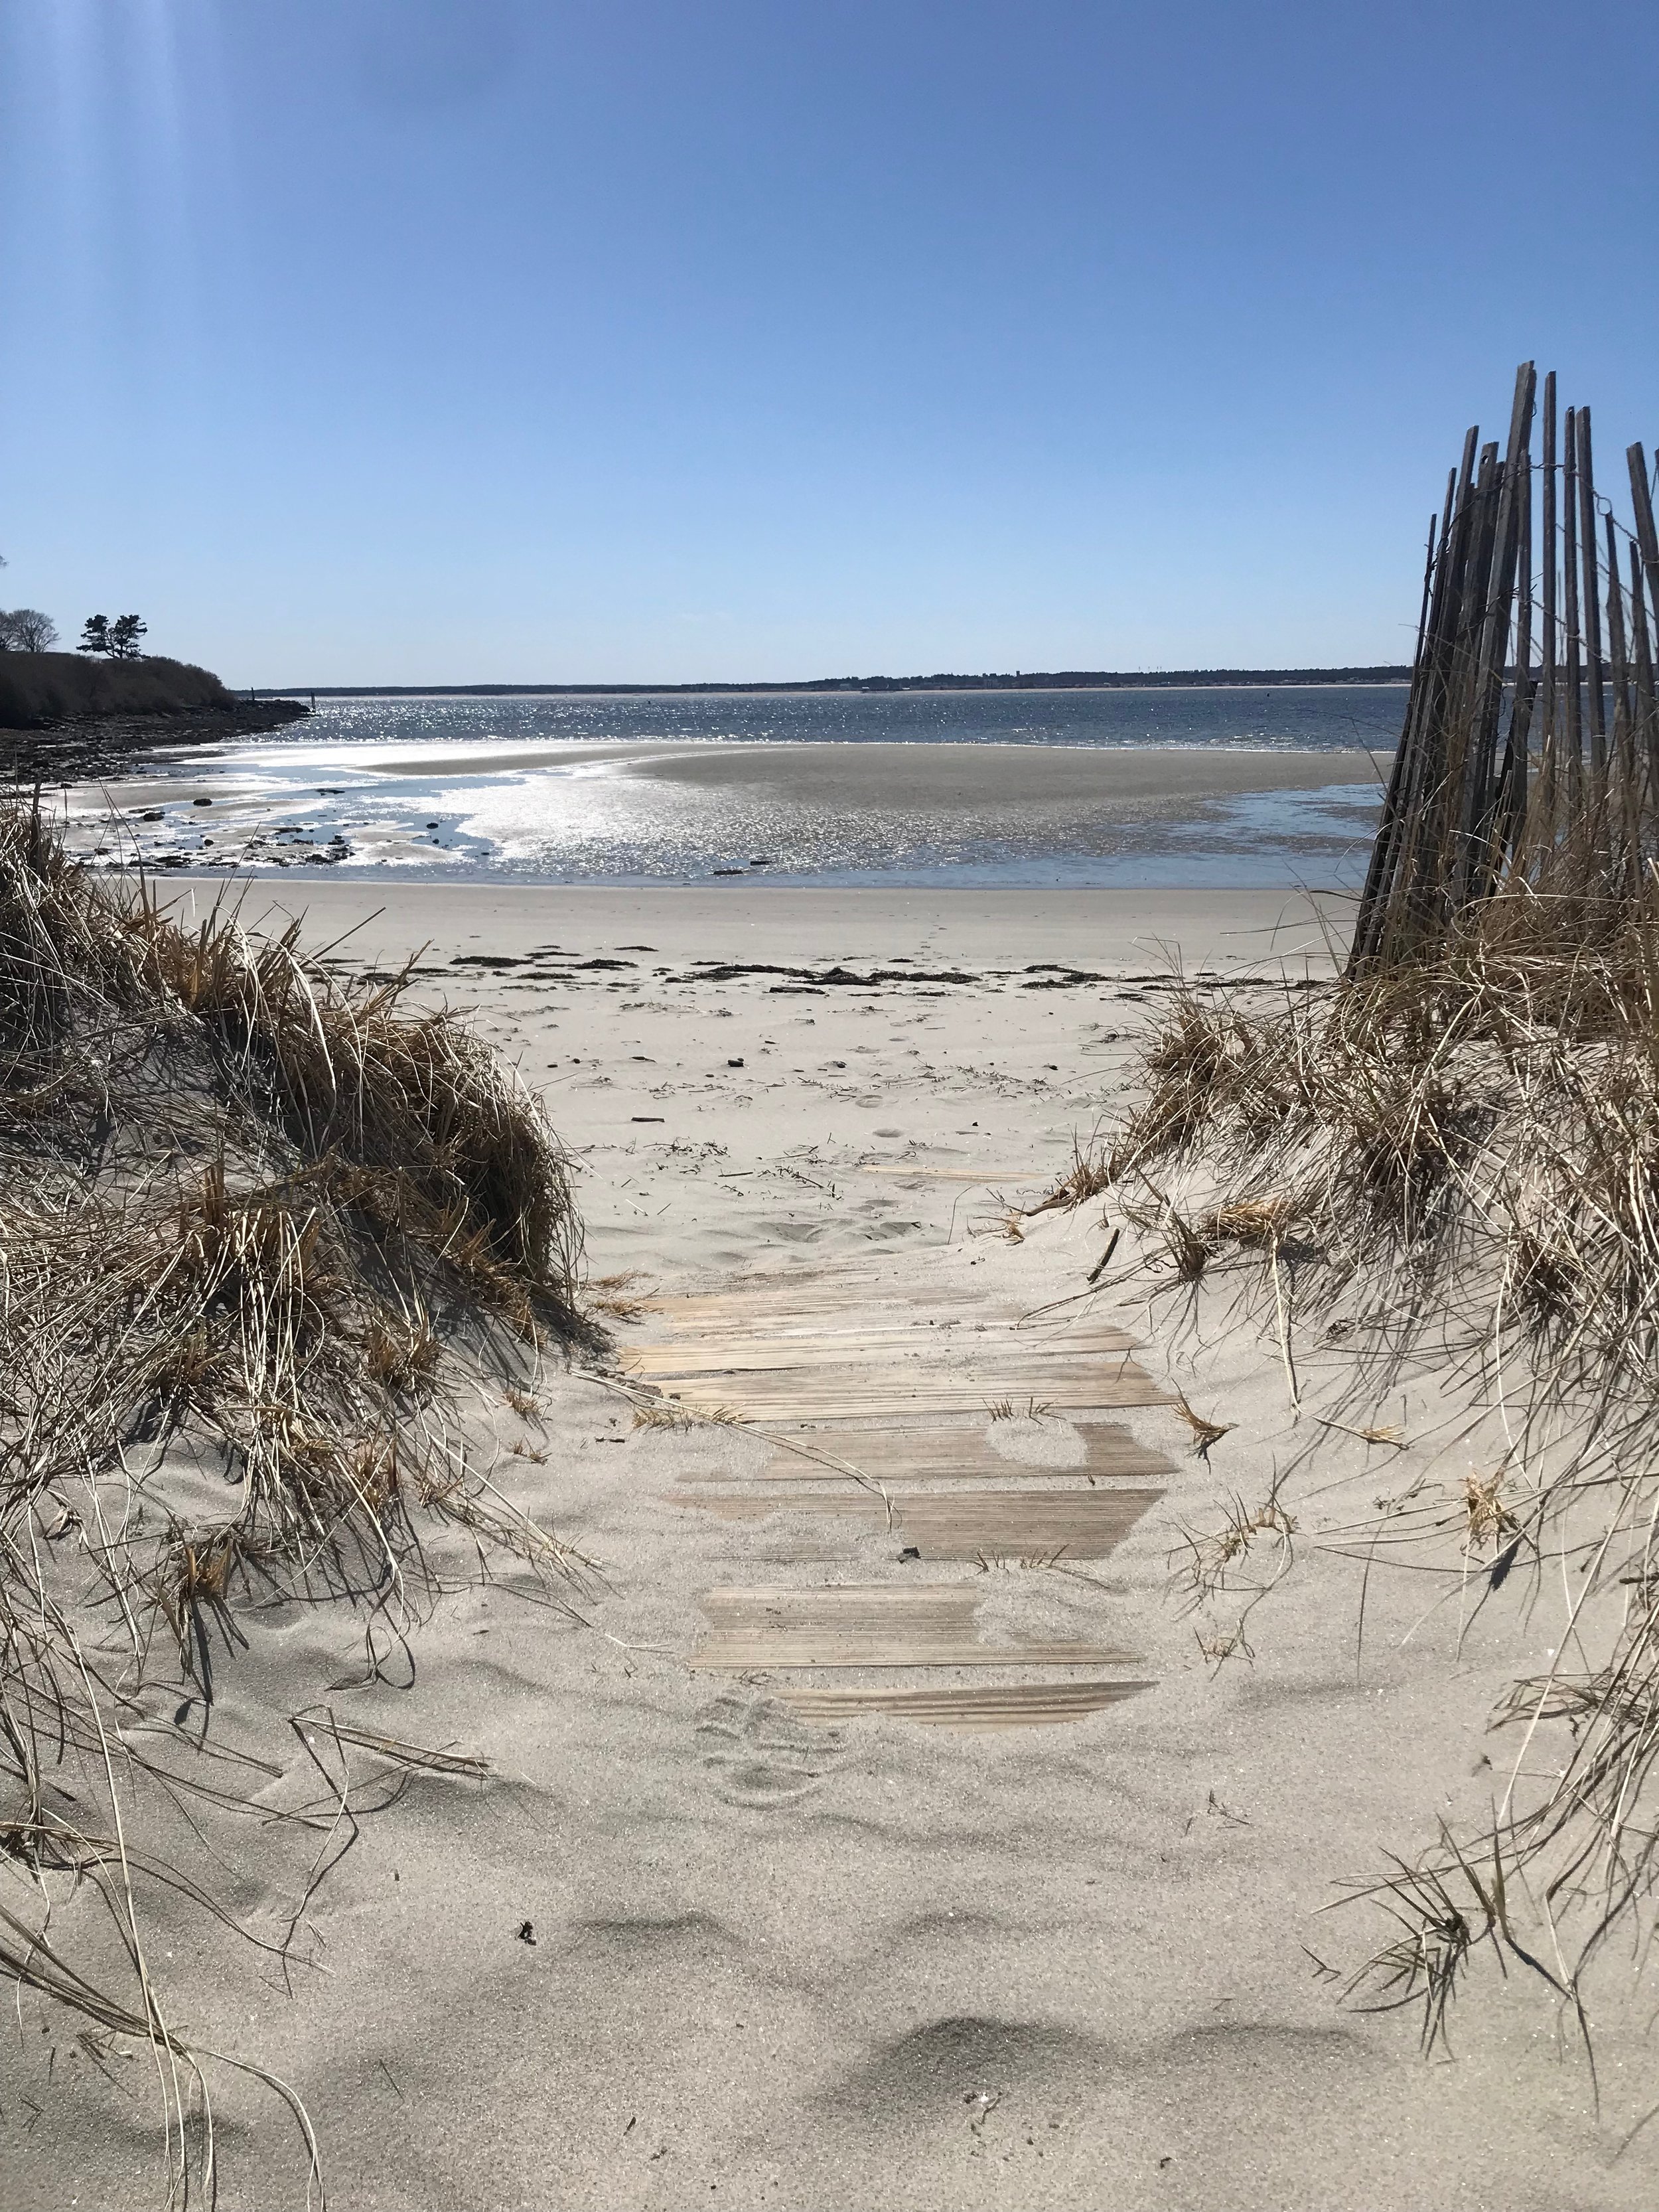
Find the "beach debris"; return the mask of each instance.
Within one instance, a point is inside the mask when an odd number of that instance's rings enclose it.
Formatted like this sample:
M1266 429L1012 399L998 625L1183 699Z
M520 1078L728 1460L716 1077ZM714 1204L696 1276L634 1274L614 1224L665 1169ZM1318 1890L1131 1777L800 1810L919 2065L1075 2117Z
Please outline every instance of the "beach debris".
M1478 1552L1494 1540L1502 1544L1519 1532L1520 1522L1500 1495L1509 1470L1502 1468L1485 1478L1472 1471L1464 1480L1463 1496L1468 1528L1467 1549Z
M1121 1227L1115 1227L1100 1257L1085 1278L1087 1284L1091 1287L1097 1285L1116 1252L1121 1236Z
M1192 1592L1205 1600L1231 1587L1237 1564L1253 1555L1259 1537L1271 1536L1277 1552L1273 1580L1279 1579L1291 1564L1291 1544L1297 1524L1279 1503L1277 1485L1259 1506L1249 1507L1236 1492L1227 1498L1218 1527L1200 1534L1184 1529L1182 1535L1188 1556L1187 1573Z
M1336 1429L1370 1445L1386 1445L1402 1449L1407 1447L1404 1428L1397 1424L1389 1424L1355 1426L1329 1416L1317 1416L1320 1425Z
M1194 1449L1199 1456L1206 1460L1211 1447L1236 1427L1234 1423L1218 1423L1198 1413L1194 1410L1182 1393L1176 1392L1170 1402L1178 1415L1188 1424L1194 1440Z
M635 1321L648 1310L651 1302L647 1297L635 1293L633 1286L646 1280L639 1270L627 1270L604 1277L589 1279L587 1310L606 1319L628 1322Z

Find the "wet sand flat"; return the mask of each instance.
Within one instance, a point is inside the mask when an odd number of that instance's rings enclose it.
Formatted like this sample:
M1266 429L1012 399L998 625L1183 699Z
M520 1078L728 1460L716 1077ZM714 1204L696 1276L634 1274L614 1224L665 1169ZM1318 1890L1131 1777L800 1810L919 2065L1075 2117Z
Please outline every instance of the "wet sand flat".
M1382 787L1389 757L1373 751L945 743L613 742L573 744L334 745L312 740L177 761L113 787L80 786L67 795L76 850L120 849L155 866L360 867L384 862L436 875L495 866L557 881L697 878L756 869L878 888L883 873L948 881L953 869L1052 883L1057 871L1108 871L1145 853L1232 858L1241 882L1326 881L1369 830L1369 796Z
M691 745L657 742L522 748L510 751L401 752L374 761L375 773L445 778L617 763L640 776L713 790L763 788L809 801L855 795L866 804L897 807L1074 803L1079 799L1167 804L1251 793L1375 783L1387 772L1388 756L1361 750L1328 751L949 743L746 743L729 744L704 741Z
M899 809L1093 805L1177 809L1192 801L1244 794L1376 783L1387 771L1387 757L1360 750L1321 753L1189 748L860 744L855 747L818 744L710 748L650 759L641 772L667 781L714 790L760 788L804 801L825 801L854 793L867 804Z

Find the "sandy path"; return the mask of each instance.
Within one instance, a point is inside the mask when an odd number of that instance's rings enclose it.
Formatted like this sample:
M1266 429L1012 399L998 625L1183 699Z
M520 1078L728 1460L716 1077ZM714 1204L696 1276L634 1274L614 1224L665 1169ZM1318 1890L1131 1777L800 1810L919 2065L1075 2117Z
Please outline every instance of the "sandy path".
M1316 1550L1256 1622L1255 1663L1207 1664L1169 1577L1181 1530L1233 1486L1253 1497L1294 1440L1272 1343L1115 1291L1092 1316L1143 1339L1146 1370L1236 1426L1206 1467L1166 1407L1104 1415L1172 1473L1109 1557L1048 1569L907 1559L881 1516L815 1510L744 1519L675 1502L691 1490L755 1496L769 1448L735 1429L635 1429L616 1392L578 1376L545 1377L537 1419L496 1415L502 1480L604 1571L581 1626L487 1588L447 1598L413 1644L413 1686L334 1692L362 1640L347 1620L306 1612L262 1627L224 1697L228 1734L329 1694L362 1726L488 1758L485 1785L422 1778L363 1832L316 1902L322 1951L287 1995L241 1954L193 1953L181 1909L167 1966L193 2024L280 2067L313 2112L338 2205L568 2212L685 2206L1209 2208L1645 2207L1659 2178L1647 2136L1615 2154L1653 2095L1644 2046L1614 2019L1602 2046L1603 2112L1530 1991L1475 1991L1449 2062L1420 2060L1407 2023L1340 2010L1319 1964L1361 1948L1332 1885L1484 1802L1488 1705L1516 1667L1517 1623L1483 1614L1454 1659L1451 1622L1417 1632L1418 1592L1380 1583L1356 1654L1358 1563ZM671 1294L860 1267L854 1321L865 1333L987 1319L1077 1291L1103 1243L1098 1206L998 1234L996 1191L1036 1191L1115 1093L1125 1036L1158 1005L1150 940L1179 939L1189 966L1271 951L1278 897L506 892L396 895L353 941L354 955L396 963L430 939L422 987L476 1003L485 1032L518 1056L580 1156L593 1270ZM1112 1645L1152 1687L1066 1724L981 1735L874 1717L811 1723L783 1701L800 1672L690 1670L711 1589L915 1585L917 1576L971 1595L983 1635ZM0 2138L16 2205L133 2204L143 2108L108 2093L47 2099L33 2043ZM221 2094L228 2204L291 2202L298 2161L270 2105L234 2084ZM1077 1463L1098 1423L970 1424L1012 1469ZM1379 1480L1374 1452L1333 1436L1320 1511L1339 1524ZM312 936L337 934L386 896L336 882L308 896ZM902 969L952 981L847 983L730 969ZM248 1910L270 1901L279 1874L252 1849L240 1868ZM684 1341L659 1312L619 1331L629 1352ZM1289 914L1285 949L1317 947L1305 916ZM1316 1350L1304 1382L1312 1403L1327 1379Z

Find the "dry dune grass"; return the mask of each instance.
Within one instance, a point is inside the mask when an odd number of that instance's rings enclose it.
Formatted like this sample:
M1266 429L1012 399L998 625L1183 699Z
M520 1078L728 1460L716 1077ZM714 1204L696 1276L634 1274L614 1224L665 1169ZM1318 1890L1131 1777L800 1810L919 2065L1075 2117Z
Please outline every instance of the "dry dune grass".
M1149 1264L1188 1284L1230 1252L1273 1300L1290 1374L1289 1284L1299 1327L1354 1353L1354 1434L1394 1443L1399 1432L1366 1425L1363 1410L1426 1354L1477 1407L1501 1407L1508 1439L1499 1467L1446 1489L1419 1478L1346 1540L1364 1558L1427 1566L1485 1601L1516 1570L1563 1583L1569 1615L1548 1679L1518 1682L1503 1711L1516 1750L1487 1833L1441 1838L1367 1891L1394 1916L1395 1932L1354 1985L1366 2001L1419 2007L1428 2040L1443 2033L1450 1996L1480 1948L1534 1969L1583 2015L1589 1974L1617 1937L1642 1941L1659 1865L1659 884L1639 895L1556 901L1517 879L1463 915L1434 957L1359 972L1320 992L1291 991L1268 1013L1220 991L1182 990L1143 1059L1139 1102L1120 1127L1082 1156L1051 1202L1078 1204L1105 1192L1148 1231ZM1226 1529L1198 1553L1228 1566L1249 1547Z
M235 699L217 678L204 669L161 656L125 661L92 660L72 652L7 653L0 656L0 728L22 728L86 715L161 715L198 708L229 708Z
M579 1340L580 1228L558 1141L526 1092L453 1019L404 1011L399 988L342 984L286 937L255 941L223 910L185 931L139 889L118 892L70 867L34 812L0 809L0 1970L76 2015L84 2035L147 2038L167 2106L169 2195L212 2185L211 2135L186 2110L207 2093L200 2053L172 2028L144 1951L145 1898L158 1881L219 1914L206 1881L148 1847L146 1808L203 1786L186 1774L188 1740L149 1728L156 1688L172 1682L198 1714L211 1712L216 1649L235 1644L237 1595L252 1584L360 1607L371 1669L435 1586L422 1521L458 1522L488 1547L507 1547L556 1599L580 1563L468 1468L446 1378L489 1360L504 1379L547 1337ZM54 1902L65 1875L102 1891L125 1957L121 1977L76 1963L54 1928ZM351 1811L344 1799L305 1820L331 1837ZM237 1810L236 1792L215 1781L219 1809Z
M1446 1485L1420 1473L1349 1537L1368 1564L1399 1560L1482 1605L1519 1570L1565 1607L1547 1679L1518 1683L1502 1714L1519 1746L1486 1833L1440 1839L1372 1888L1395 1929L1355 1984L1379 2005L1419 2007L1426 2043L1443 2036L1453 1994L1478 1954L1535 1972L1585 2021L1591 1976L1620 1937L1645 1952L1659 1850L1659 718L1650 615L1659 614L1659 539L1646 450L1627 447L1632 526L1595 490L1589 409L1557 410L1556 380L1519 368L1504 446L1469 430L1430 535L1412 684L1342 981L1264 1018L1222 994L1182 993L1146 1058L1142 1102L1109 1145L1079 1159L1062 1198L1119 1188L1189 1285L1229 1249L1264 1260L1291 1406L1299 1409L1291 1305L1360 1354L1353 1433L1378 1443L1397 1438L1364 1416L1379 1386L1429 1365L1468 1400L1466 1433L1501 1431L1497 1464ZM1268 1532L1241 1504L1198 1561L1226 1577Z

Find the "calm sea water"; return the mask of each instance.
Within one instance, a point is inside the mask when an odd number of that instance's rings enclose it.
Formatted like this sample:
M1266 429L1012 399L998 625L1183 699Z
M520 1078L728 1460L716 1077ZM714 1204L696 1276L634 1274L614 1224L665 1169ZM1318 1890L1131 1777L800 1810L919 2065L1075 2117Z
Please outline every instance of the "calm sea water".
M1362 868L1376 811L1375 787L1321 782L1319 754L1393 745L1404 710L1403 685L1088 692L320 700L314 718L264 738L161 753L110 794L120 815L112 832L101 825L102 796L80 796L75 842L149 864L399 872L453 879L458 872L560 883L647 884L729 878L815 884L1352 884ZM1058 798L1043 770L993 797L990 779L958 776L955 796L930 798L927 748L945 744L1060 750L1075 769L1082 751L1155 747L1309 755L1306 788L1171 805L1109 804L1073 771ZM890 778L860 777L855 748L872 742L912 748L896 797ZM713 749L761 748L737 780L702 775ZM843 775L836 755L804 757L800 745L848 747Z
M612 739L706 741L961 743L1238 746L1320 750L1394 744L1403 716L1404 685L1089 691L722 696L703 696L352 699L319 701L315 721L299 726L293 743L323 735L349 742L441 742L495 737L563 742Z

